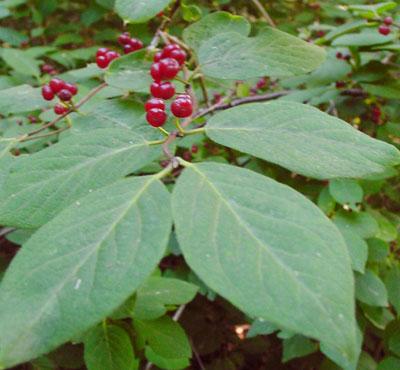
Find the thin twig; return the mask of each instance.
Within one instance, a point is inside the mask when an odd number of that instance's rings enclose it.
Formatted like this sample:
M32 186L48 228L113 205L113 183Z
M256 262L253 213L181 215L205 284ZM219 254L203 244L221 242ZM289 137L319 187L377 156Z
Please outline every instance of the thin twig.
M53 126L59 122L64 118L74 111L79 108L83 105L103 89L108 86L107 83L102 83L102 84L93 89L80 101L72 108L62 115L59 116L52 121L29 133L26 135L29 137L33 136L40 132L44 131L44 130ZM26 138L21 140L26 141Z
M259 0L252 0L253 3L258 9L268 24L273 27L277 27L276 26L274 22L267 11L264 7L260 2Z

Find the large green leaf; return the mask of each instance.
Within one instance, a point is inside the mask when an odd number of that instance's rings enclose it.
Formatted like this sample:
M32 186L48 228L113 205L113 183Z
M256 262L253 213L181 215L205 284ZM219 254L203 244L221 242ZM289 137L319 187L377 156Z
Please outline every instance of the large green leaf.
M206 16L199 21L186 28L183 33L183 38L186 44L197 50L204 42L218 34L229 32L235 32L247 37L251 29L251 25L244 17L238 16L225 12L215 12Z
M6 48L2 50L1 55L4 61L13 69L17 72L25 75L39 77L40 75L39 62L32 57L25 51L17 49Z
M2 115L6 115L12 113L18 113L27 112L44 108L49 104L42 98L40 89L38 88L35 89L28 85L21 85L19 86L13 87L6 89L0 91L0 110Z
M35 154L18 160L5 181L0 197L0 224L25 228L35 228L47 222L63 209L74 201L90 192L115 181L151 162L158 154L158 149L149 145L144 138L136 134L131 130L113 128L96 130L70 137L51 147Z
M0 286L0 368L8 367L25 361L47 352L93 326L125 301L142 282L150 275L165 252L171 228L169 193L156 176L124 179L90 194L65 210L42 228L26 243L9 268Z
M321 340L337 350L351 363L355 363L357 355L356 326L354 315L354 286L350 263L345 244L339 232L322 212L310 201L292 189L264 176L242 169L220 164L205 163L188 167L179 179L173 194L172 204L177 236L185 258L196 274L211 288L251 316L262 318L285 329Z
M206 128L207 135L213 140L219 143L280 165L300 174L319 179L360 177L383 172L386 168L400 163L400 153L395 147L388 144L374 139L358 131L343 121L324 113L313 107L297 103L284 101L278 101L269 103L258 103L245 105L224 111L211 118Z
M149 1L145 0L116 0L115 5L115 9L118 14L122 18L126 21L133 23L143 23L157 15L161 11L168 6L168 5L173 0L153 0Z
M135 358L131 341L127 332L121 328L115 325L110 325L104 324L95 327L86 335L84 340L85 350L84 356L86 365L89 370L122 370L134 370L138 369L138 360Z
M152 81L149 71L151 64L144 59L146 51L138 51L119 58L112 63L105 75L105 81L111 86L132 91L147 93L149 92L149 87Z
M232 79L241 80L268 75L274 77L300 75L316 69L325 59L325 53L323 49L276 29L266 28L261 30L257 36L249 38L234 32L230 32L219 34L203 43L198 55L202 71L208 76L223 79Z

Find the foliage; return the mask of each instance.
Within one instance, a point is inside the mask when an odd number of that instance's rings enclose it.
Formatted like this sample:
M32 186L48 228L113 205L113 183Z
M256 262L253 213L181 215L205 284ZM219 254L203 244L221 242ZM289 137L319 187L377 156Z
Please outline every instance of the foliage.
M0 4L0 225L0 368L118 370L159 369L298 369L393 370L400 366L399 166L400 162L399 59L400 12L397 3L359 0L326 1L156 0L80 0L47 1L3 0ZM161 80L171 80L177 95L168 102L148 98L160 94Z

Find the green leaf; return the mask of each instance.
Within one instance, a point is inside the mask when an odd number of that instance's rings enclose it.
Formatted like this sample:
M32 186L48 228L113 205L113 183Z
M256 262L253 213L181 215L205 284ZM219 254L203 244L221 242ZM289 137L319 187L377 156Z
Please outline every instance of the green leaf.
M192 353L190 344L185 332L179 324L171 319L169 316L164 316L156 320L148 321L134 319L134 325L137 335L141 337L142 341L148 344L157 355L169 359L190 358Z
M42 225L51 219L61 210L83 196L101 187L109 184L127 175L149 163L158 155L158 148L149 146L144 138L129 130L113 128L95 130L67 138L59 143L28 157L20 158L11 170L11 174L6 178L0 197L0 224L25 228L35 228Z
M368 257L368 246L366 242L358 235L352 231L344 228L339 228L340 231L344 238L351 258L353 270L357 271L364 274L366 264Z
M360 301L369 305L373 306L377 306L384 307L388 306L388 302L387 291L385 286L381 279L374 273L370 270L366 270L365 274L356 274L356 298Z
M251 25L244 17L238 16L225 12L214 12L204 17L199 21L186 28L183 33L183 38L186 44L195 50L198 50L203 43L209 39L210 39L218 34L229 32L235 32L244 36L248 36L251 29Z
M294 336L294 337L287 339L283 341L283 351L282 362L284 363L289 361L295 358L303 357L315 352L318 350L318 345L307 338L299 335Z
M155 277L151 277L138 289L133 314L132 314L135 319L144 320L151 320L156 319L164 315L167 311L166 305L180 305L190 302L195 296L198 290L198 287L194 285L178 279Z
M393 333L393 334L389 339L389 347L390 351L391 351L398 356L400 356L400 332L396 331L398 332Z
M169 193L156 176L125 179L92 193L69 207L38 231L23 247L11 264L0 286L0 367L9 367L36 357L75 337L97 323L123 303L152 272L165 252L171 229Z
M105 81L111 86L132 91L147 93L149 92L149 87L152 81L149 73L150 63L144 60L144 58L146 51L143 50L120 57L111 64L105 75Z
M207 76L222 79L244 80L267 75L271 77L277 77L299 75L312 71L325 61L325 53L323 49L276 29L263 28L256 37L249 38L235 32L230 32L219 34L203 43L199 50L198 57L202 70Z
M333 221L340 230L347 230L352 232L358 235L363 239L374 237L379 231L379 227L376 221L369 213L365 212L348 212L340 211L335 214Z
M400 359L399 359L395 357L388 357L379 363L377 370L390 370L399 369L400 367Z
M2 115L7 115L13 113L22 113L45 108L49 104L41 97L41 89L37 88L33 88L28 85L21 85L19 86L13 87L6 89L0 91L0 110L2 113Z
M115 5L115 9L119 16L127 22L136 23L143 23L157 15L160 12L167 7L172 0L153 0L149 1L139 0L116 0Z
M388 2L383 2L371 5L351 5L347 8L352 11L353 11L358 15L367 18L375 18L375 17L379 18L379 15L383 13L391 10L396 8L397 6L396 2L390 1Z
M115 325L110 325L104 324L96 327L85 335L84 343L85 349L84 356L86 365L89 370L122 370L138 370L139 361L135 357L131 341L129 335L121 328Z
M282 101L247 104L221 112L212 117L206 127L206 132L209 137L216 142L280 165L294 172L307 176L319 179L326 179L339 177L348 178L360 177L383 172L387 168L400 163L400 152L393 146L374 139L356 130L345 122L320 111L313 107L297 103Z
M197 21L201 18L202 14L202 9L195 5L186 5L182 3L181 6L183 19L188 22L193 22Z
M147 346L145 349L145 355L146 357L149 361L162 369L173 370L186 369L190 366L190 362L189 358L185 358L173 359L167 358L160 356L153 351L151 347Z
M339 203L343 205L348 204L354 207L358 203L362 202L363 196L363 188L359 185L357 181L349 179L333 179L329 184L329 189L330 193L335 200Z
M249 315L264 319L282 328L329 343L353 363L357 360L356 327L354 316L353 281L350 263L345 244L339 232L314 204L292 189L251 171L220 164L205 163L198 165L192 165L183 172L173 192L172 204L177 236L185 258L192 269L207 285Z
M4 61L13 69L17 72L25 75L38 77L40 76L39 61L36 60L28 55L25 51L17 49L6 48L2 50L1 55Z
M269 335L277 331L278 329L276 326L263 319L256 319L252 324L248 332L246 338L250 338L254 337L258 335Z
M385 283L388 293L389 300L396 310L399 315L400 311L400 268L398 267L393 267L388 273L385 278Z
M16 47L20 46L21 44L22 43L27 41L28 40L27 36L11 28L1 27L0 28L0 40L4 41L4 42Z
M365 29L358 33L351 33L340 36L333 41L332 44L334 46L344 46L365 47L384 44L389 43L395 40L396 36L395 34L386 36L382 35L375 29Z

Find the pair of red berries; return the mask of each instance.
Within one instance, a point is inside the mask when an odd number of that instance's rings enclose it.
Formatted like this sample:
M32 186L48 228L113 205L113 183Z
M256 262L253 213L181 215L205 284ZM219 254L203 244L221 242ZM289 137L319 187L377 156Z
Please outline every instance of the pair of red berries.
M389 35L391 33L391 29L390 27L393 23L393 18L389 16L385 18L384 17L383 24L380 25L378 29L379 33L385 36Z
M101 69L107 68L112 61L120 57L120 54L117 52L104 47L103 48L99 48L96 54L96 62L99 68L103 68Z
M125 32L118 37L118 41L121 46L122 46L125 54L128 54L141 49L143 48L143 44L139 39L133 38L131 37L130 33L126 32Z
M156 53L154 57L154 62L151 67L150 73L155 82L160 82L164 80L171 80L176 77L180 70L182 65L185 63L187 56L184 50L181 49L179 45L175 44L168 44L163 50Z
M63 102L70 102L74 96L78 93L78 89L76 85L67 82L61 79L57 78L53 78L50 82L42 87L42 95L45 100L49 101L53 100L56 96ZM66 113L68 111L68 107L64 104L60 103L57 103L54 108L54 112L59 115Z
M165 100L158 98L152 98L147 101L145 105L145 109L147 113L146 118L149 124L154 127L160 127L164 125L167 119L167 115L165 111L166 107ZM171 111L175 117L182 118L190 117L193 112L193 105L190 95L182 94L177 97L171 105Z

